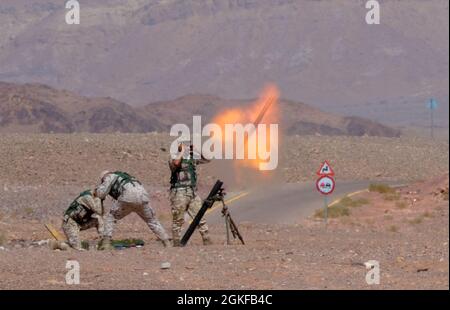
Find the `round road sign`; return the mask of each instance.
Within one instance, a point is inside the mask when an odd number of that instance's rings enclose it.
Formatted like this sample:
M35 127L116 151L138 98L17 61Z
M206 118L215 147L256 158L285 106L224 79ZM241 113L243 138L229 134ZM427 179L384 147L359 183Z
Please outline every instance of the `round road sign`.
M320 193L324 195L328 195L332 193L334 191L335 187L335 181L332 177L328 176L322 176L316 181L316 185L317 189Z

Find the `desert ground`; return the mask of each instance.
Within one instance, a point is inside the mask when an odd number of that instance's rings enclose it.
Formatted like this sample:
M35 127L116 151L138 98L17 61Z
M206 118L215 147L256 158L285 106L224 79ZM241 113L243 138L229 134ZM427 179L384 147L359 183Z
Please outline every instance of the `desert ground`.
M291 136L281 139L280 164L276 173L261 176L254 172L241 175L238 170L227 168L218 163L201 166L199 191L204 197L217 178L225 179L229 199L245 191L248 198L230 202L229 207L246 242L244 246L235 241L232 245L226 245L224 227L216 210L207 215L214 245L204 247L197 232L185 248L164 248L136 215L130 215L118 223L113 238L142 238L146 243L144 247L101 252L94 249L84 252L51 250L45 242L52 238L43 225L49 223L59 229L63 212L78 193L97 184L100 172L104 170L124 170L138 177L150 192L153 206L164 227L170 232L171 221L168 193L169 172L167 164L168 152L172 138L162 134L1 134L0 140L0 289L449 289L449 258L448 143L427 139L407 138ZM322 198L318 193L314 203L302 199L317 177L315 173L324 159L328 159L336 172L337 185L352 182L362 187L357 191L343 190L330 198L329 219L326 227L320 209ZM81 268L80 285L66 285L66 260L78 260ZM368 285L365 280L367 270L364 263L370 260L380 261L381 276L379 285ZM279 187L293 188L297 185L303 189L295 197L295 190L289 192L291 199L284 201L276 192ZM260 188L267 188L278 199L258 201ZM94 229L81 233L84 240L99 240ZM261 206L261 216L242 220L243 213L257 215ZM292 213L292 204L305 211L299 215ZM161 263L170 262L170 269L161 269ZM290 217L289 223L276 219Z

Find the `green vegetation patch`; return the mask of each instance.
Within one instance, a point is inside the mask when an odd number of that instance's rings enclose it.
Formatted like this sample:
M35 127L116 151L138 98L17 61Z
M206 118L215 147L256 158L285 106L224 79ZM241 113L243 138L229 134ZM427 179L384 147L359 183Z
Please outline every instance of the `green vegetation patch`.
M401 209L405 209L407 207L407 203L404 201L399 201L397 202L396 202L395 206L397 207L395 208Z
M4 243L5 245L7 241L7 237L5 232L1 231L0 232L0 246L4 245Z
M348 216L350 215L350 211L349 207L339 204L333 206L328 208L328 217L331 218L336 218L344 216ZM314 216L317 218L323 218L325 217L325 213L324 209L318 209L317 211L316 209Z
M347 196L338 201L338 203L328 208L328 218L336 218L344 216L349 216L351 212L350 213L350 208L354 208L369 204L370 202L368 199L364 198L353 199ZM322 208L315 211L314 217L319 218L325 218L325 213L323 208Z
M386 184L377 184L373 183L369 185L369 191L372 192L377 192L382 194L395 193L395 189Z
M353 199L347 196L346 196L338 202L338 204L343 206L350 207L358 207L369 204L370 202L368 199L364 198Z
M81 241L81 247L86 250L89 250L90 246L89 242L87 241Z
M384 200L389 201L396 201L400 199L400 194L395 192L391 193L387 193L383 195Z
M423 222L423 216L419 216L411 220L409 220L410 225L411 224L415 224L413 225L419 224Z
M442 198L443 200L448 201L449 199L449 192L448 188L442 192Z

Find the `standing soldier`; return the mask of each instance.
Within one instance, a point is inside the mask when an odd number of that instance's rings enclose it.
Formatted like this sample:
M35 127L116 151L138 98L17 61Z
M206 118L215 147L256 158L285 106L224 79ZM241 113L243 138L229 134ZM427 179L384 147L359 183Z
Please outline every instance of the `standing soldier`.
M93 194L91 190L86 190L79 195L71 204L64 214L64 218L62 228L68 240L69 245L76 250L82 250L81 242L79 238L79 232L94 227L96 227L99 234L103 234L104 227L103 222L103 209L101 200Z
M105 217L105 227L102 239L99 248L100 250L111 249L111 240L115 223L132 212L137 213L146 223L150 229L163 243L166 248L169 244L168 236L163 227L157 219L154 211L151 207L149 201L149 196L147 192L140 182L135 178L127 173L119 171L114 172L104 171L101 175L101 183L96 190L96 195L100 198L104 200L108 194L114 199L114 201L109 213Z
M169 165L171 172L171 177L170 199L173 218L172 230L173 238L173 246L177 247L180 246L181 230L184 223L184 216L186 211L191 218L195 218L202 205L202 200L196 192L197 188L197 178L196 165L210 162L202 156L200 159L194 159L193 152L193 147L189 142L189 147L184 144L188 142L179 143L178 153L175 157L171 157L169 161ZM199 222L199 229L204 245L210 245L211 241L208 235L208 229L205 218ZM190 152L186 152L188 147Z

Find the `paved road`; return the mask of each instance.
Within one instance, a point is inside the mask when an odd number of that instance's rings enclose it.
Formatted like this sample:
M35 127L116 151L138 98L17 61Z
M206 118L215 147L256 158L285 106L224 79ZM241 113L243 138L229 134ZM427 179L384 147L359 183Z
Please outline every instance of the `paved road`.
M299 219L312 215L314 211L324 206L324 197L317 192L314 183L281 184L270 187L265 187L250 191L247 195L228 204L230 210L233 218L237 222L267 223L271 224L292 223ZM334 193L328 196L329 203L341 198L350 193L366 189L370 182L368 181L358 181L352 182L338 180ZM215 208L206 215L208 222L213 223L218 223L222 220L220 210L222 209L216 204ZM228 199L233 198L231 195Z

